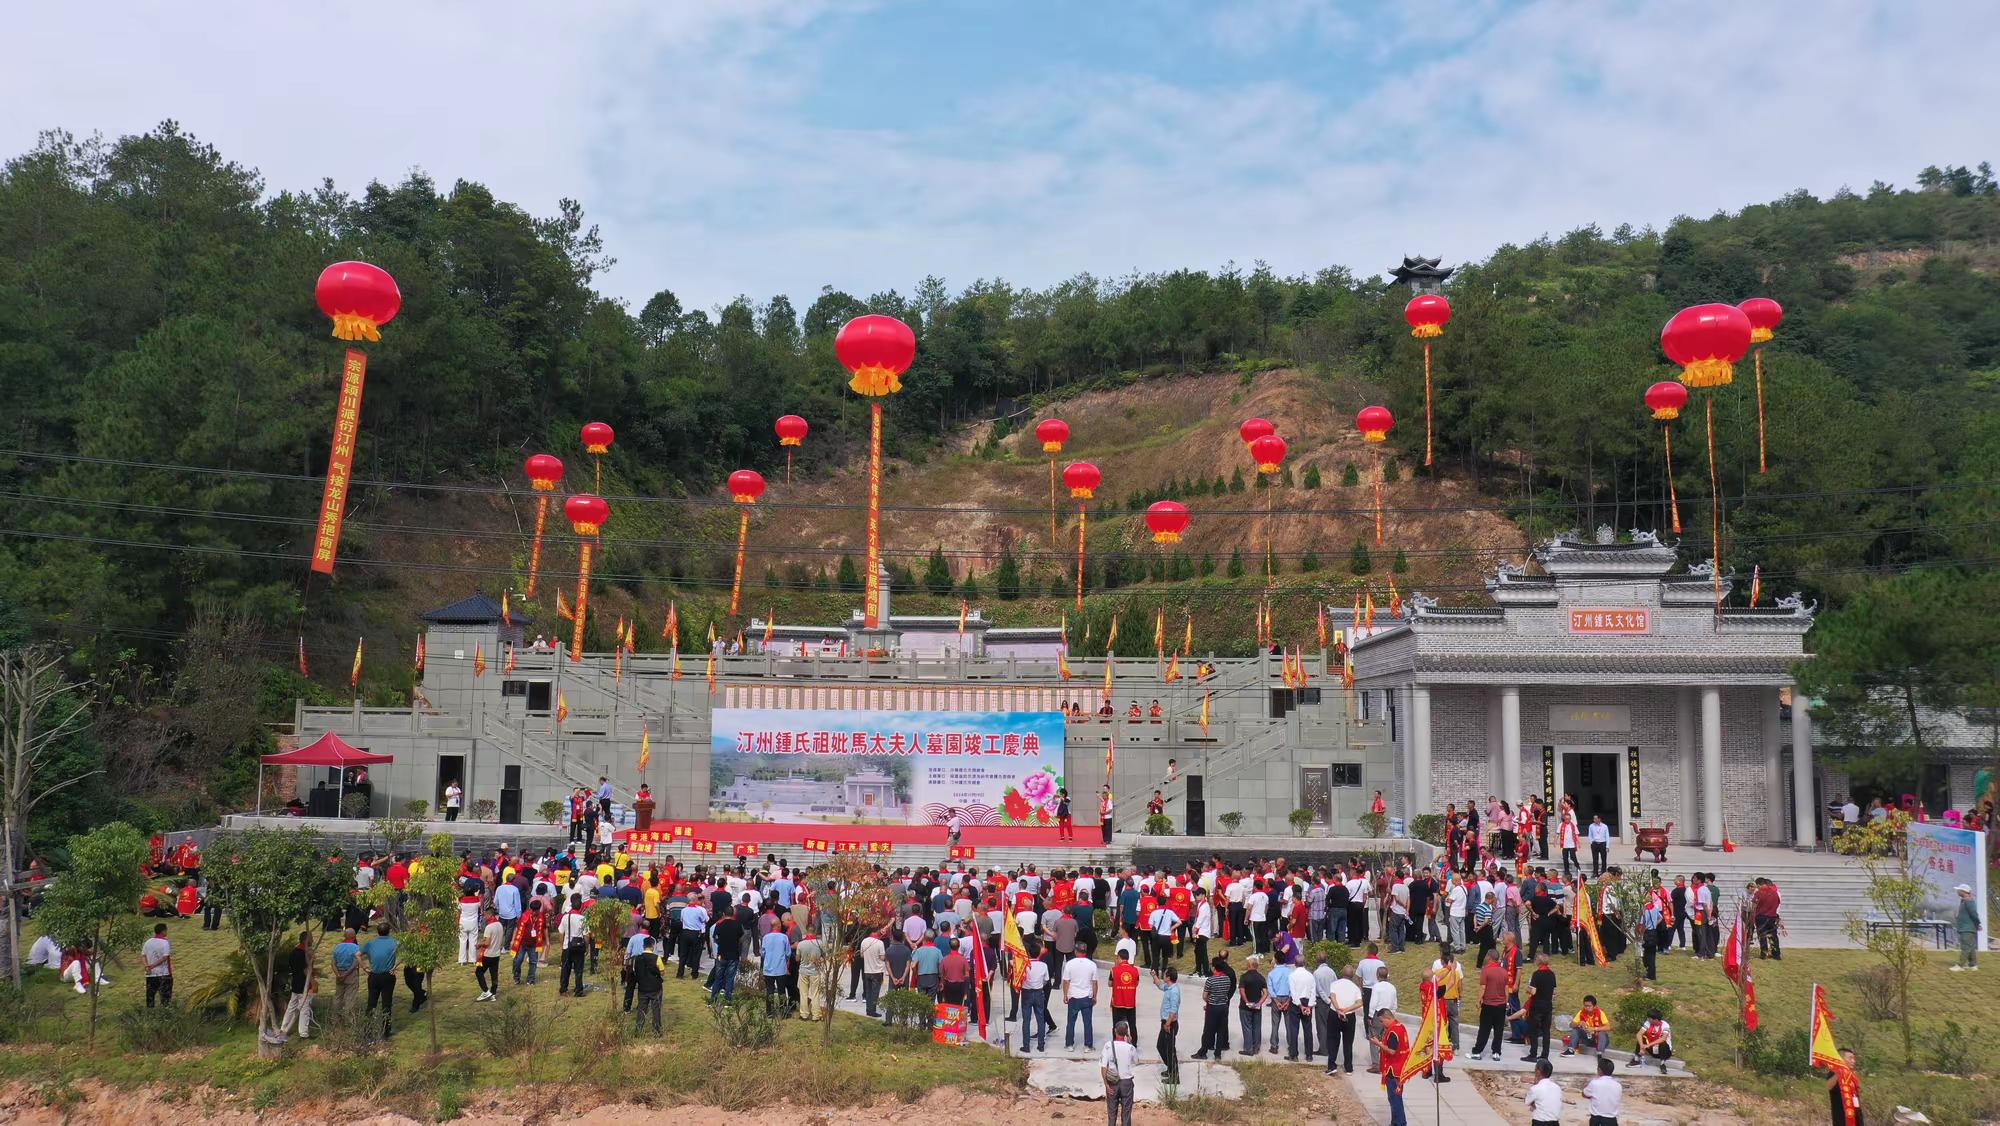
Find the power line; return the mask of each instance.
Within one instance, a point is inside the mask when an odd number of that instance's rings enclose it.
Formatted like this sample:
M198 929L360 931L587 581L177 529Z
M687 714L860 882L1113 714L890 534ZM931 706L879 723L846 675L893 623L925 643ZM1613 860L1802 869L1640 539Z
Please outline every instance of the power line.
M0 448L0 458L8 457L324 486L324 477L242 469L233 469ZM1901 494L2000 486L2000 480L1990 480L1764 494L1736 500L1736 504ZM1274 508L1268 513L1260 506L1197 509L1195 515L1203 518L1222 517L1296 516L1319 517L1338 515L1374 518L1373 504L1311 508ZM535 495L524 490L500 486L405 482L354 478L351 487L525 498ZM882 512L1001 515L1040 519L1049 515L1047 506L1019 507L938 504L914 505L883 504ZM732 509L738 505L724 497L699 494L682 497L664 497L608 494L603 499L620 504L653 504ZM1486 505L1383 507L1383 514L1489 513L1507 515L1530 506L1525 501ZM810 511L863 511L867 507L861 502L814 502L771 499L759 502L759 508ZM1613 507L1605 502L1535 500L1532 507L1539 511L1595 510ZM1116 505L1108 494L1104 504ZM1141 514L1128 512L1118 515L1135 517Z
M1094 595L1158 598L1161 602L1192 603L1230 600L1248 602L1261 598L1292 599L1317 595L1313 587L1346 587L1348 581L1331 579L1271 588L1269 592L1247 587L1183 590L1145 589L1139 584L1096 590ZM134 549L277 560L294 564L307 562L307 555L282 552L246 550L208 545L174 544L0 527L0 536ZM2000 557L1929 559L1891 565L1765 571L1766 578L1898 573L1925 567L1982 566L2000 562ZM518 576L511 568L457 565L413 560L386 560L351 558L342 561L346 566L494 576L510 579ZM689 577L677 580L644 575L627 575L592 572L595 580L629 586L708 587L723 588L732 585L727 580ZM1486 593L1486 586L1425 584L1411 588L1422 593ZM1631 578L1614 576L1599 579L1586 577L1567 580L1572 585L1629 586ZM1368 590L1376 586L1372 577L1356 576Z
M224 520L274 526L305 528L316 526L315 518L68 497L0 489L0 499L190 518ZM1988 528L2000 525L2000 521L1970 521L1877 528L1857 528L1734 536L1735 543L1776 543L1862 536L1888 536L1950 530ZM496 528L452 528L349 520L344 521L344 527L397 535L450 537L526 543L533 533ZM1407 558L1442 558L1455 561L1473 561L1483 557L1511 557L1519 553L1506 547L1469 547L1465 548L1401 549ZM618 538L613 541L619 547L652 547L672 549L731 549L731 541L720 539ZM750 554L834 557L852 555L853 548L761 543L753 544ZM1075 553L1067 548L1034 549L1008 549L1021 562L1072 561ZM994 557L987 549L938 548L946 558L986 561ZM920 548L884 548L884 556L923 559L932 553ZM1312 549L1272 552L1274 558L1293 560L1318 551ZM579 542L577 537L558 533L545 536L545 543L559 544ZM1145 545L1133 545L1143 555Z

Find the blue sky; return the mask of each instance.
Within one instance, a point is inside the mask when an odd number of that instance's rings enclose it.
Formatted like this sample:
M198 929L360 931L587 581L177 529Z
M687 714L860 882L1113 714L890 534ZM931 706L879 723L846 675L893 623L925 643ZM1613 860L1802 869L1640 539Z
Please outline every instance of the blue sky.
M2000 5L1849 0L1702 5L1526 1L1401 5L1278 0L969 3L956 0L612 0L572 3L354 0L335 21L312 7L219 0L190 35L186 10L134 0L32 6L14 15L12 64L0 74L0 152L20 152L46 127L119 135L171 117L281 187L310 187L328 175L350 190L421 167L443 184L472 178L544 215L564 196L581 200L619 262L600 285L636 305L663 287L697 308L784 292L802 307L826 283L863 295L939 275L955 288L988 276L1041 287L1085 271L1102 276L1266 259L1283 274L1340 264L1371 275L1411 252L1461 260L1588 222L1652 224L1807 190L1910 182L1920 166L1996 158L1990 107L2000 104Z

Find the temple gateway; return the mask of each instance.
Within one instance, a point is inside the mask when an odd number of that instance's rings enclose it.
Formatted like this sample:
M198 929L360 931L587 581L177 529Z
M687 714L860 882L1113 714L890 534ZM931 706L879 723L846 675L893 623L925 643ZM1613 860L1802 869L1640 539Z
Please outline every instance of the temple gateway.
M1572 794L1582 823L1600 814L1618 839L1629 841L1635 828L1673 826L1670 839L1714 848L1730 841L1813 847L1821 824L1807 709L1790 688L1813 612L1795 596L1762 608L1718 608L1732 585L1705 562L1675 572L1678 552L1644 531L1622 542L1607 527L1593 538L1562 535L1534 550L1541 575L1504 563L1487 580L1492 607L1447 609L1414 595L1407 618L1358 636L1352 648L1357 687L1385 693L1400 721L1392 724L1397 804L1409 816L1497 796L1513 805L1538 794L1547 802Z

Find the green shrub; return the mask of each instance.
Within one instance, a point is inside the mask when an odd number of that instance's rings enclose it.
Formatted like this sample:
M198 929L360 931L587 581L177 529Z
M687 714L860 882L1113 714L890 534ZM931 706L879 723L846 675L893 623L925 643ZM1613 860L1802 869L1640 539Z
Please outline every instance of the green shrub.
M60 994L32 994L25 991L16 992L0 987L0 1044L36 1042L52 1039L50 1025L61 1017Z
M541 802L535 810L547 826L556 826L562 818L564 810L563 803L557 800L552 799Z
M1409 828L1411 835L1418 839L1434 845L1443 845L1445 825L1443 815L1435 813L1418 814L1411 819Z
M1971 1056L1971 1047L1967 1033L1956 1021L1947 1020L1942 1030L1936 1033L1932 1041L1930 1059L1931 1070L1948 1075L1967 1076L1972 1075ZM1798 1032L1801 1039L1800 1052L1804 1053L1804 1032Z
M1288 820L1297 836L1304 837L1310 830L1316 818L1313 810L1299 807L1288 814Z
M362 793L351 792L345 794L341 797L340 804L343 816L356 819L365 817L369 811L370 795Z
M1765 1029L1743 1032L1743 1055L1746 1066L1757 1074L1782 1078L1797 1078L1809 1075L1811 1070L1807 1063L1809 1049L1808 1034L1802 1029L1794 1029L1774 1039Z
M1353 963L1354 957L1352 948L1344 943L1331 940L1319 940L1307 944L1304 952L1305 964L1309 967L1316 967L1319 963L1320 957L1323 953L1327 963L1338 971Z
M1355 487L1359 485L1359 477L1357 467L1350 461L1344 465L1341 476L1341 486L1346 487Z
M1239 811L1229 811L1220 815L1217 821L1227 834L1234 835L1241 827L1244 821L1244 814Z
M429 811L429 802L422 799L412 799L405 802L404 808L406 817L414 821L421 821L425 820Z
M233 949L228 952L219 968L211 978L193 990L185 999L188 1008L224 1015L231 1021L244 1021L253 1018L258 1004L258 982L252 966L240 949Z
M1173 835L1175 828L1172 818L1167 813L1149 814L1145 823L1145 832L1149 835Z
M1387 819L1386 814L1371 812L1360 815L1359 822L1365 834L1372 838L1380 838L1386 833Z
M158 1007L134 1006L118 1014L114 1021L120 1042L127 1051L167 1054L206 1044L212 1041L219 1030L220 1020L214 1015L198 1011L191 1011L170 1003Z
M499 1002L484 1013L477 1026L480 1039L487 1051L495 1056L509 1058L529 1054L542 1055L553 1039L554 1022L549 1014L526 993L521 991L502 992Z
M1652 1010L1659 1010L1663 1018L1671 1023L1674 1018L1674 1004L1671 998L1663 994L1633 991L1621 995L1613 1008L1612 1019L1614 1034L1614 1043L1625 1043L1633 1038Z
M494 799L482 798L473 801L470 805L468 811L471 820L481 822L496 822L498 818L498 805Z
M881 1008L889 1025L905 1027L928 1027L934 1015L934 1003L929 996L912 989L892 989L881 999Z
M737 1049L761 1049L775 1044L777 1037L777 1024L766 1011L764 998L751 992L739 990L735 996L727 999L717 998L710 1006L713 1019L719 1034L729 1047Z

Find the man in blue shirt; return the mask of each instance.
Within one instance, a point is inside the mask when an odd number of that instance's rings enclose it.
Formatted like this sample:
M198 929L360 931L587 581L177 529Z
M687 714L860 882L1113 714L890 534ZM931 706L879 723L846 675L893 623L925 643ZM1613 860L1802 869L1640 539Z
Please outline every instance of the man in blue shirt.
M1161 986L1160 1015L1161 1024L1156 1046L1164 1067L1163 1082L1177 1086L1179 1082L1177 1044L1178 1020L1181 1003L1181 992L1177 983L1179 971L1170 965L1164 970L1164 982Z
M495 889L493 906L497 913L503 929L503 943L511 948L514 933L523 910L523 903L520 889L512 882L503 882Z
M635 922L627 942L625 964L622 974L625 988L623 1006L623 1011L630 1012L640 983L639 976L633 972L633 966L642 955L646 953L651 937L641 922Z
M790 908L793 904L796 887L793 881L786 875L782 874L770 884L770 893L777 901L782 911Z
M1279 1042L1291 1003L1291 974L1288 968L1280 964L1274 965L1266 983L1270 997L1269 1009L1271 1018L1270 1054L1279 1054Z
M939 978L944 952L934 943L924 943L917 947L910 956L915 975L915 988L935 1000L938 994Z
M390 925L385 922L378 925L376 936L360 947L360 955L366 962L368 969L368 998L364 1015L371 1018L379 998L383 1012L383 1037L392 1036L391 1017L396 978L394 973L400 943L390 935Z
M1135 884L1127 883L1118 895L1119 915L1119 929L1136 927L1138 922L1138 910L1141 896Z
M610 821L612 816L613 789L607 778L600 776L598 788L595 795L600 808L600 815L603 820Z
M766 1002L767 1016L775 1015L776 999L785 989L785 981L789 968L791 944L786 932L774 928L761 939L761 952L763 983Z
M676 974L677 979L688 973L700 981L701 958L708 921L707 909L698 900L689 903L681 909L680 919L678 964Z
M335 987L334 1012L341 1017L349 1016L358 992L360 947L356 941L356 930L349 928L343 932L343 938L332 949L332 961L335 972Z

